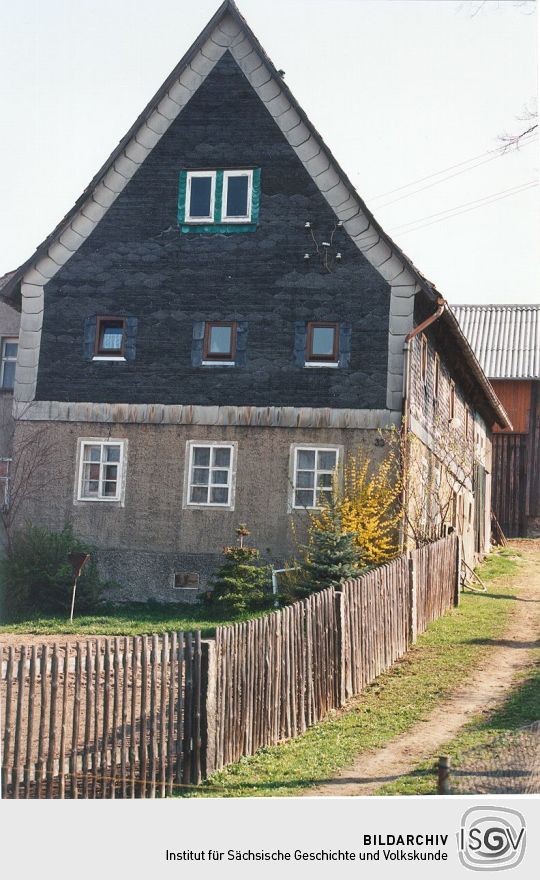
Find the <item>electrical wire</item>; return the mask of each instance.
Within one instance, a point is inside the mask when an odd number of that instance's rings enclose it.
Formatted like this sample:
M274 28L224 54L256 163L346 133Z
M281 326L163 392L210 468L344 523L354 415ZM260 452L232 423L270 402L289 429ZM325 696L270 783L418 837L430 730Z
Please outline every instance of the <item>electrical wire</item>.
M474 204L470 207L464 207L464 210L448 209L455 211L452 213L447 213L447 215L434 219L427 223L422 223L409 229L402 229L403 226L411 225L413 224L402 224L402 227L395 227L390 229L389 233L398 230L398 235L404 235L435 224L486 206L501 200L533 188L538 185L538 181L533 181L506 192L495 197L487 198L483 200L476 200L482 202L479 204Z
M484 159L472 167L487 163L503 155L507 155L507 151L502 147L487 151L471 158L447 167L420 178L411 181L405 184L385 192L369 198L369 202L374 202L415 185L439 176L448 171L452 171L457 168L461 168L479 159ZM521 142L520 146L524 146L535 141L537 137L536 131ZM465 168L464 170L456 173L460 174L472 169ZM443 181L436 181L429 186L434 186ZM450 178L457 175L449 175L445 180ZM426 188L421 188L421 191ZM410 193L409 196L415 193Z
M392 227L386 230L390 233L396 232L400 235L404 235L460 215L486 206L495 202L535 187L539 181L535 179L514 187L484 196L480 199L454 206L443 211L432 214ZM369 244L372 240L375 244L379 239L380 235L362 237L362 244ZM409 225L412 229L406 229ZM430 221L424 224L425 220Z
M532 180L487 195L450 208L403 223L390 228L393 230L399 229L411 225L436 217L440 217L441 215L484 202L489 199L511 193L525 187L537 184L538 180L533 178Z
M493 161L499 157L499 155L495 155L474 164L469 167L445 176L439 180L402 195L395 199L393 199L378 206L376 210L380 210L386 207L408 198L442 183L488 163Z

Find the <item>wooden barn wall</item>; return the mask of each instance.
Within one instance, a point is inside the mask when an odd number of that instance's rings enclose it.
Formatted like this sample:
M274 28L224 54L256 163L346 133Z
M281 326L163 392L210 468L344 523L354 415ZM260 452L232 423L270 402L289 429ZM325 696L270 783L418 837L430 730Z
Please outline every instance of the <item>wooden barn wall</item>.
M511 537L523 536L526 532L525 518L527 477L527 435L514 433L510 434L497 433L493 435L493 473L492 508L506 536Z
M491 383L496 393L507 412L512 423L514 433L527 433L529 429L529 423L531 404L531 393L533 383L529 381L517 380L492 380ZM494 426L494 432L502 432L503 430L498 426ZM506 429L503 433L509 433Z
M514 427L514 432L496 431L493 436L493 510L507 537L525 536L536 533L537 527L533 521L540 517L540 382L502 382L493 382L495 390L509 414Z
M532 383L531 404L531 410L528 439L527 485L526 514L530 517L540 517L540 381Z

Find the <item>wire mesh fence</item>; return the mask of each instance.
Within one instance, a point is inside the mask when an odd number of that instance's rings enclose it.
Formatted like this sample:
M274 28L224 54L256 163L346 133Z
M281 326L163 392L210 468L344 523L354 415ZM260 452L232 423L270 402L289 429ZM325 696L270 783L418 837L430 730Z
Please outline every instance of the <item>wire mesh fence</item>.
M462 754L448 770L446 792L453 795L478 794L528 794L540 792L540 720L504 734L489 742L475 747Z

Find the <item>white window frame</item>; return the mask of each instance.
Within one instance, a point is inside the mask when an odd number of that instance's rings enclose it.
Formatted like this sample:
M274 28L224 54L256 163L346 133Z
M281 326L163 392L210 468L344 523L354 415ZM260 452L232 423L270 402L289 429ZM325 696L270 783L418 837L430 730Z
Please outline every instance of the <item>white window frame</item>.
M214 223L215 198L216 192L216 185L217 171L213 170L201 171L188 171L186 177L185 219L185 223L196 224L205 224ZM205 217L192 217L190 213L191 203L191 180L198 177L211 177L210 214Z
M251 221L252 213L253 179L253 169L235 169L233 170L224 170L223 175L222 197L221 218L221 222L232 223L245 223ZM231 177L237 177L240 176L248 176L248 181L247 204L248 211L246 215L242 216L227 216L226 211L228 192L228 182Z
M88 437L78 438L75 496L76 503L111 503L117 506L124 506L127 463L127 440L118 438ZM83 492L84 447L93 445L108 446L120 446L120 455L118 463L117 491L115 496L106 496L86 497ZM102 482L101 475L101 467L104 463L100 462L100 487Z
M297 464L298 452L303 451L328 452L336 452L336 465L334 470L339 480L341 479L341 472L343 456L343 446L329 444L323 445L305 443L291 444L290 457L290 481L289 504L289 512L296 510L318 510L322 508L317 505L312 507L303 505L296 505L295 500L295 495L297 488L303 491L303 487L296 487L297 472L298 470ZM311 491L315 492L317 487L317 473L329 473L325 470L318 470L315 465L315 484L313 490L307 489L304 491Z
M202 509L234 510L236 481L237 442L193 440L189 440L186 445L183 503L183 508ZM214 502L190 502L191 478L194 452L194 448L227 448L231 450L231 454L227 487L229 491L228 501L220 503ZM223 466L213 468L219 470L226 470ZM222 489L226 484L218 484ZM213 469L211 464L209 470ZM209 489L212 484L209 482Z
M7 343L15 343L19 345L19 337L1 337L1 355L0 378L0 389L6 391L12 391L14 388L4 388L4 368L6 363L17 363L17 357L7 356L5 354L5 348Z
M0 462L7 464L6 472L6 476L0 476L0 484L4 482L4 490L2 494L0 491L0 508L8 509L10 497L9 489L10 481L10 466L12 462L12 459L8 457L0 457Z

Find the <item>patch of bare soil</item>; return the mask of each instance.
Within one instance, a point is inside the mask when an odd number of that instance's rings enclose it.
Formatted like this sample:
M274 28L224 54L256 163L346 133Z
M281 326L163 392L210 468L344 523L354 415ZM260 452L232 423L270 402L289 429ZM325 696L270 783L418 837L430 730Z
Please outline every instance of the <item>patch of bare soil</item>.
M45 644L50 645L58 644L59 646L64 647L68 644L73 645L79 642L94 641L99 638L114 638L114 636L106 635L73 634L65 635L57 634L53 635L24 633L16 633L2 632L0 635L0 646L5 647L19 647L24 644L28 646ZM125 637L121 636L118 638L122 639Z
M523 565L519 573L507 580L519 597L503 637L494 644L468 681L427 717L380 749L361 753L352 765L324 784L306 791L304 795L312 797L372 795L382 786L412 772L418 764L437 754L440 747L457 735L460 730L474 715L491 713L508 695L517 674L532 665L530 650L539 644L540 628L540 541L520 541L515 548L523 552Z

